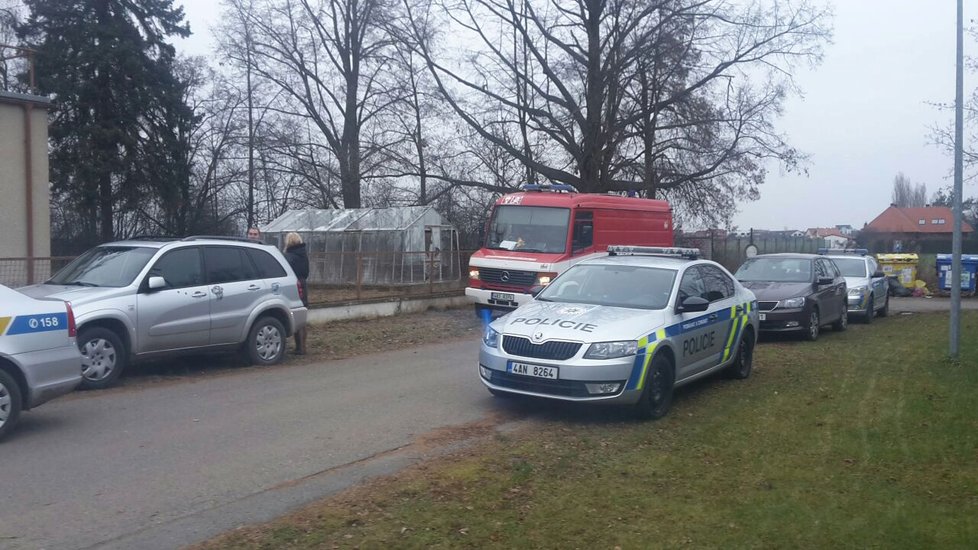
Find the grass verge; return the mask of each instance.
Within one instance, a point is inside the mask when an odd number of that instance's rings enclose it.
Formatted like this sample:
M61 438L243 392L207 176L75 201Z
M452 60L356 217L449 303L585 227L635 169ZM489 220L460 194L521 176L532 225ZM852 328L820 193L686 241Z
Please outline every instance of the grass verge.
M947 316L943 314L899 316L838 334L826 333L818 343L783 341L761 343L757 350L754 376L745 381L708 380L678 392L671 414L659 422L639 423L611 409L533 404L524 410L533 421L524 429L494 437L450 459L428 463L315 504L272 523L240 529L202 545L206 548L564 547L573 548L693 547L973 547L978 535L978 357L978 312L963 315L963 352L959 364L945 360Z

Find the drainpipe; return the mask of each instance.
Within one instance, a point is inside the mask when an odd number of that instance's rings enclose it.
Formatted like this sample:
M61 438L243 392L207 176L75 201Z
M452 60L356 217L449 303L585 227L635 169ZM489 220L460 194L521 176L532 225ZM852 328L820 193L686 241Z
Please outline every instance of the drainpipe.
M33 159L32 144L32 117L33 105L30 101L24 104L24 140L25 162L26 210L27 242L26 252L27 260L27 284L34 284L34 230L33 207L33 182L32 163Z

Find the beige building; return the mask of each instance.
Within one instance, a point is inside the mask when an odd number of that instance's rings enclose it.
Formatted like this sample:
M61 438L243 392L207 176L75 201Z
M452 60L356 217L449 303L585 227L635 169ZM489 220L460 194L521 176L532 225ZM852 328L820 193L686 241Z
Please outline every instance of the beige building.
M43 97L0 91L0 258L49 257L50 251L49 169L48 164L48 112L50 101Z

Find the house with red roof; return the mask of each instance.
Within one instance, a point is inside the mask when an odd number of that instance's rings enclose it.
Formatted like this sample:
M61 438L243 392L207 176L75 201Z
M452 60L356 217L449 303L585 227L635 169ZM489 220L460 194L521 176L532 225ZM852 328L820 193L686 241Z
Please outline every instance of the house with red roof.
M840 229L834 227L832 228L811 228L807 229L806 234L809 238L816 239L821 239L827 244L829 248L838 249L846 248L850 239L842 233Z
M946 243L949 251L953 232L953 212L949 207L933 206L902 208L892 204L864 228L861 237L862 242L870 243L874 249L908 252L920 251L925 243ZM961 229L965 239L974 232L974 228L965 221Z

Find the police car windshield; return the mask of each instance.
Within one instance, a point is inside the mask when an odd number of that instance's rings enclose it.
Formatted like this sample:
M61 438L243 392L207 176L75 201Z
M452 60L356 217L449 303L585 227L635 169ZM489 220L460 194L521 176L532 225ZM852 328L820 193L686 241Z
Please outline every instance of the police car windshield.
M102 246L91 249L74 260L47 282L51 284L102 287L123 287L130 284L156 252L155 248L139 247Z
M676 270L649 267L617 265L579 265L569 269L541 292L537 298L544 301L591 304L640 309L664 309L668 304L676 274Z
M560 208L516 205L500 205L495 208L486 241L486 248L543 253L565 253L567 241L570 210L566 208Z
M772 282L812 282L812 263L810 259L804 258L792 258L758 257L747 260L736 272L736 278L741 281Z
M862 258L834 258L833 260L838 267L844 277L868 277L866 263Z

